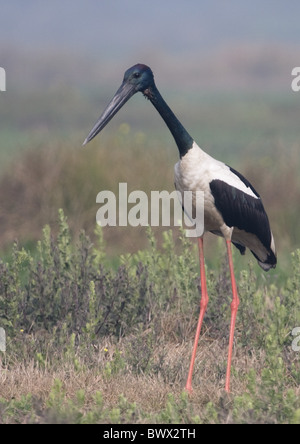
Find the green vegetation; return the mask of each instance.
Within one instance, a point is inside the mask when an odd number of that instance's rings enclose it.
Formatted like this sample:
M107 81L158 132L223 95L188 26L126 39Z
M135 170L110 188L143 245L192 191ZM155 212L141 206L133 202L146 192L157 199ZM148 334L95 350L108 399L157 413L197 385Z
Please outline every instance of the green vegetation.
M178 159L176 148L170 140L167 146L172 146L172 151L163 148L161 140L148 138L142 132L135 132L126 124L121 124L114 135L104 134L98 139L98 143L82 148L80 144L85 136L76 136L65 140L61 137L51 140L33 140L31 148L26 142L22 155L17 157L0 177L1 223L2 231L0 239L0 250L10 249L12 242L16 239L23 245L28 245L39 238L43 225L48 224L56 230L56 216L58 208L63 208L67 215L72 232L78 234L82 228L94 239L93 228L96 213L99 207L96 203L96 197L99 191L110 190L118 194L118 183L128 182L128 194L133 190L143 190L150 196L151 190L164 190L173 191L173 166ZM243 161L239 160L241 155L231 164L245 175L263 197L264 204L269 215L280 259L280 272L289 273L289 255L300 243L300 233L297 227L300 214L300 185L299 181L300 157L299 145L286 146L277 140L269 154L266 148L261 155L257 143L243 151ZM143 229L128 227L117 227L104 231L108 255L112 257L127 252L134 252L146 246L146 238ZM155 234L161 244L161 229L157 228ZM216 255L207 250L209 260Z
M199 311L199 273L196 246L188 241L180 230L164 231L159 226L152 231L137 227L117 227L94 231L98 191L109 190L117 193L119 182L128 182L128 191L173 190L173 165L179 159L174 143L160 118L142 96L136 97L97 140L82 149L81 144L106 103L108 90L115 91L116 84L96 91L85 87L79 91L77 82L38 87L37 79L33 79L31 87L1 95L0 124L0 199L1 203L0 270L0 327L5 328L7 336L7 352L0 354L0 423L300 423L299 389L300 373L299 352L292 350L292 330L299 326L300 256L299 205L300 199L299 96L289 91L257 94L208 91L200 95L187 88L185 96L162 86L163 95L186 127L205 150L244 173L262 196L271 222L278 252L278 267L268 273L263 273L249 253L243 258L234 250L235 267L241 302L238 313L232 372L232 394L224 393L230 315L231 288L223 241L209 234L205 240L205 252L210 300L200 339L194 377L194 391L191 397L183 393ZM99 85L98 70L94 82ZM172 85L179 85L178 76Z
M225 374L230 308L230 282L225 261L219 270L208 270L210 303L199 345L194 381L194 393L190 396L183 392L199 307L198 268L195 250L182 232L175 246L171 230L163 233L162 248L158 248L151 229L147 230L148 247L136 253L120 256L120 267L112 267L106 255L102 231L97 227L94 245L83 231L77 240L73 239L65 216L60 209L57 236L52 235L49 225L44 228L42 240L37 242L33 254L15 244L9 262L0 261L0 323L7 333L7 352L1 353L0 423L234 423L300 423L300 377L299 352L292 350L292 329L300 325L300 249L292 254L293 268L288 279L281 284L275 280L259 285L252 265L241 271L238 278L241 303L238 315L232 378L232 392L229 396L223 390Z

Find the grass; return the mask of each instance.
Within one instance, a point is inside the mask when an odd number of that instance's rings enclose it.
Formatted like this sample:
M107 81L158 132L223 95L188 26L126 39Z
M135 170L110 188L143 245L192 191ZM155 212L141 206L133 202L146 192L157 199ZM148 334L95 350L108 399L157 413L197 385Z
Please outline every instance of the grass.
M149 247L135 254L120 257L121 266L113 270L107 261L101 230L97 230L98 244L93 245L83 232L75 244L64 215L60 210L57 236L52 235L49 227L45 227L42 240L37 243L35 256L15 245L10 263L2 262L0 269L1 281L0 296L1 324L7 331L7 353L1 354L0 387L0 417L2 423L104 423L108 424L153 423L300 423L299 387L300 377L299 354L292 349L292 329L299 325L300 251L296 250L292 257L293 269L289 278L280 286L274 282L259 286L252 264L240 273L238 281L241 303L238 315L232 374L232 392L229 396L224 391L230 311L230 281L225 264L219 271L209 270L208 290L211 298L199 345L194 378L194 390L191 396L183 392L199 307L198 275L196 255L186 237L182 234L176 247L171 232L165 232L162 249L158 249L152 231L147 232Z
M0 250L0 324L7 332L7 352L0 354L0 423L281 423L300 423L299 387L300 379L299 352L292 350L292 330L300 325L299 289L300 241L298 228L300 191L299 176L300 164L296 95L291 100L223 97L202 96L200 103L187 98L189 112L178 102L178 117L190 124L191 132L206 150L244 173L262 196L270 218L278 252L278 267L267 274L262 272L250 254L243 258L234 250L234 257L241 304L238 313L232 371L232 391L229 396L224 390L230 315L230 282L222 240L208 235L205 242L209 296L210 300L200 339L195 369L193 394L189 396L182 390L185 384L199 309L199 274L196 247L183 236L180 230L164 231L160 228L150 231L143 228L117 227L94 232L97 193L102 190L117 191L119 182L128 182L128 191L143 190L149 195L153 189L173 191L173 164L179 159L173 143L159 119L150 120L151 108L137 102L127 110L133 127L115 120L116 133L105 133L93 144L81 149L89 119L87 107L83 132L81 126L82 98L75 95L60 111L59 117L53 115L56 98L43 110L41 97L35 96L41 110L39 122L34 108L24 116L4 106L2 110L4 124L13 121L9 113L20 120L18 128L1 130L3 164L0 177L1 223ZM77 134L58 133L78 121ZM99 105L95 100L92 121L97 117ZM70 110L74 108L80 111L75 120ZM59 132L51 132L59 119ZM147 126L148 133L139 132Z
M162 149L159 142L145 139L144 133L134 133L127 124L122 124L114 136L103 136L97 145L92 144L85 148L80 147L78 138L63 141L60 139L36 143L31 149L26 149L23 155L17 158L0 178L1 220L2 231L0 239L0 250L10 249L12 242L17 238L21 244L28 246L39 238L43 225L50 224L55 230L57 209L63 208L67 215L72 232L79 233L81 228L85 229L93 240L93 222L99 206L96 202L96 197L99 191L108 190L118 193L118 183L128 182L128 194L134 190L143 190L150 196L154 183L157 190L173 191L173 165L177 160L177 154L175 149L171 152ZM289 254L300 242L297 224L299 213L300 186L298 173L300 165L299 147L295 145L289 147L277 142L273 148L273 154L256 157L252 157L252 150L246 151L241 167L234 162L234 167L244 173L263 197L264 204L269 215L281 261L281 268L287 275L290 265ZM142 228L125 227L114 227L105 231L108 255L113 258L124 252L134 252L146 246L147 239ZM208 240L207 257L210 261L215 255L210 253L212 243ZM154 231L161 243L163 231L159 228ZM288 188L290 198L285 197Z

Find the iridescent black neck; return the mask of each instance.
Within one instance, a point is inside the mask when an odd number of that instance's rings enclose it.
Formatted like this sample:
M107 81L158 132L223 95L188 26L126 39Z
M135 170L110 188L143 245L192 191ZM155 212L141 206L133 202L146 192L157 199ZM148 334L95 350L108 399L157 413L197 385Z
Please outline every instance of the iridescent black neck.
M194 141L193 139L186 130L169 107L162 97L158 90L154 84L143 92L143 93L151 102L157 110L165 122L173 136L178 147L181 159L185 155L192 146Z

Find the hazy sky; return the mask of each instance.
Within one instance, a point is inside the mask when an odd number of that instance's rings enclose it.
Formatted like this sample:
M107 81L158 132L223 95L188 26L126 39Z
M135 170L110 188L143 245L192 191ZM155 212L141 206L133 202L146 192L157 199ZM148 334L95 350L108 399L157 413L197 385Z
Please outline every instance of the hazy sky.
M141 0L54 0L50 2L38 0L0 0L0 27L1 45L14 46L21 48L39 48L75 52L83 52L101 56L122 57L126 58L128 55L154 52L169 53L207 51L214 47L246 42L249 43L300 44L300 0L254 0L250 1L232 0L152 0L148 2Z
M235 0L136 0L17 0L0 0L0 65L7 70L8 88L17 89L36 88L48 88L60 83L92 85L109 83L116 84L127 67L139 62L148 64L164 83L172 87L179 84L196 89L214 87L225 88L252 87L289 88L292 67L299 65L300 41L300 0L253 0L249 1Z

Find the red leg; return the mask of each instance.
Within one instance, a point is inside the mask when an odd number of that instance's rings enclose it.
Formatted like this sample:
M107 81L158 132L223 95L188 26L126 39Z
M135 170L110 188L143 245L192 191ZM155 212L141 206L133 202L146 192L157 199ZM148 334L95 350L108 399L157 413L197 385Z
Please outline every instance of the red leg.
M192 354L188 376L186 385L185 389L190 393L192 392L192 378L193 370L196 354L201 328L204 316L208 302L208 299L206 283L205 268L203 248L203 237L199 238L198 239L199 252L200 268L201 290L200 313L196 332Z
M233 297L231 305L231 320L230 327L229 346L228 357L226 377L225 390L229 393L230 383L230 375L232 355L233 342L236 317L239 304L239 301L234 273L231 246L231 240L226 240L227 249L229 264L231 279Z

